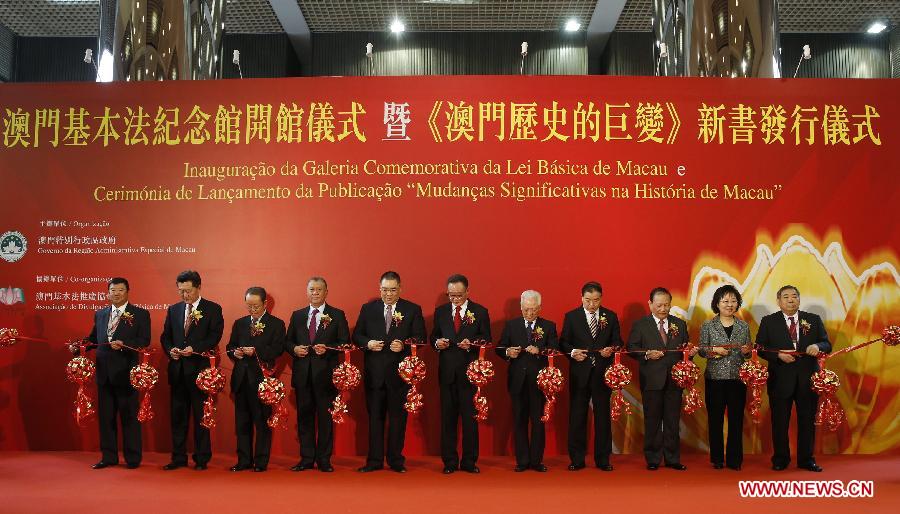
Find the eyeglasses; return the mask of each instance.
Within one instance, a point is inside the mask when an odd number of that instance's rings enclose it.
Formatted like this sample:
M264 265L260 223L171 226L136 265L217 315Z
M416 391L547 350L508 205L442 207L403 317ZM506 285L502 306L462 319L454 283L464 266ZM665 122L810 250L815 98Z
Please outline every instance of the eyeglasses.
M383 293L397 293L399 290L399 288L385 288L383 287L379 290Z
M447 296L452 299L460 299L465 297L465 294L463 293L448 293L448 295Z

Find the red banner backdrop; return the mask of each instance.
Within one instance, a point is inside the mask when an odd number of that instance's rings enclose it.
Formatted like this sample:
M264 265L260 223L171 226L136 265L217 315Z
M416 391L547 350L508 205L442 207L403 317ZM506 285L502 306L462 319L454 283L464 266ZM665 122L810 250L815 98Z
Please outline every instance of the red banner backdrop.
M78 429L71 412L75 388L64 380L65 340L89 333L93 310L104 306L107 277L122 275L131 281L131 301L151 309L155 348L168 304L178 302L174 278L188 267L203 274L203 296L223 305L227 327L244 313L242 294L249 285L265 286L275 299L271 312L283 319L306 304L305 285L310 275L324 275L329 281L329 303L347 311L352 327L360 305L378 294L378 276L394 269L404 278L402 296L423 306L429 331L433 307L445 301L445 277L458 271L470 277L472 299L489 307L496 339L505 320L518 315L519 292L535 288L543 294L543 316L560 323L564 312L580 305L580 286L590 279L604 284L604 304L620 314L624 335L645 311L649 289L662 284L674 292L675 313L687 319L694 341L709 312L711 293L721 283L737 284L746 299L741 314L754 332L761 316L774 310L775 289L787 282L801 287L803 308L822 315L836 349L877 337L900 313L897 222L900 115L895 80L736 80L579 77L416 77L408 78L334 78L124 84L1 85L0 242L0 325L49 342L22 341L0 351L0 449L96 449L96 424ZM833 362L843 382L838 396L848 418L836 433L822 433L817 441L824 452L875 453L897 451L898 354L875 344ZM426 407L409 421L407 455L439 454L439 415L436 356L425 350L429 376L421 386ZM504 364L486 392L493 408L480 433L482 454L509 454L511 433ZM351 420L337 429L336 453L353 455L366 453L365 406L361 389L350 399ZM152 393L157 415L145 428L145 448L161 452L170 449L167 386L163 379ZM614 424L616 451L640 452L642 437L641 409ZM232 403L222 398L213 438L214 452L234 452ZM568 395L564 390L548 431L548 454L565 453ZM683 446L706 450L706 412L684 416ZM767 403L761 424L745 423L750 451L771 452ZM296 455L295 412L290 399L290 429L276 434L274 453ZM281 356L277 372L289 384L288 358ZM625 389L629 402L641 403L637 383ZM150 361L164 371L161 354Z

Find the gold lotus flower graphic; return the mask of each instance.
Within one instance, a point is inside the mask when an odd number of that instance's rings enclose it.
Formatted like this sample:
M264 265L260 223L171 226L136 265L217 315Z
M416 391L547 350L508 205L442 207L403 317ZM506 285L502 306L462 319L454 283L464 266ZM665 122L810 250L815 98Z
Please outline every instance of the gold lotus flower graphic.
M900 320L900 278L897 271L897 257L891 249L870 254L859 264L848 254L838 232L829 233L823 240L814 236L812 231L803 225L791 225L774 241L765 233L758 233L755 255L743 269L715 254L703 254L695 260L693 276L687 297L674 296L672 313L687 321L690 334L698 334L702 323L713 316L709 306L715 290L725 284L733 285L742 293L743 305L737 315L748 322L754 339L762 317L777 310L776 291L786 283L798 287L801 293L801 309L819 315L823 320L834 350L880 337L884 328ZM836 432L818 430L816 451L828 453L878 453L900 449L900 424L896 414L900 408L900 352L881 344L875 344L828 361L828 368L836 372L842 385L836 394L848 418ZM745 452L771 453L771 437L767 396L763 394L763 422L756 426L745 412L745 439L750 441ZM691 416L683 415L682 440L685 445L708 451L706 412L701 411ZM639 416L632 416L622 435L622 451L638 451L642 443ZM630 384L626 394L635 403L639 397L636 384ZM700 358L698 365L703 369L706 362Z

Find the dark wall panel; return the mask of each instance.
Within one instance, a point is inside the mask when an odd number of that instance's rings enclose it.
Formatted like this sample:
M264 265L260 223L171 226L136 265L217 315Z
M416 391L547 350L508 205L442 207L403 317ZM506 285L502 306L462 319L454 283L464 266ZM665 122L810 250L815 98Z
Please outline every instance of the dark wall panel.
M812 47L813 58L803 62L797 76L809 78L887 78L891 76L891 52L888 35L850 34L781 34L783 76L792 78L805 43ZM612 75L653 75L653 64L651 51L653 43L652 33L637 33L622 32L613 33L601 58L600 73Z
M406 33L399 35L384 33L333 33L313 34L313 75L363 76L368 75L386 76L393 75L470 75L487 74L506 75L519 74L522 62L520 51L522 42L527 41L529 46L524 65L524 74L557 75L577 75L587 73L587 51L584 33L570 34L551 32L525 33L485 33L460 32L456 33ZM371 63L365 56L365 46L369 41L374 44L374 55Z
M797 74L797 78L891 78L889 40L887 34L878 35L860 34L781 34L782 52L782 77L792 77L799 61L804 44L810 44L813 58L803 62Z
M223 78L238 78L238 72L232 61L233 49L240 49L242 70L246 78L299 76L303 73L317 75L397 75L518 74L521 61L519 50L522 41L529 41L529 52L524 65L525 74L554 75L586 74L589 66L584 34L538 33L410 33L398 37L385 33L328 33L313 35L313 63L299 63L286 34L225 34L223 60ZM865 34L782 34L783 76L792 76L804 44L812 45L813 59L802 63L798 76L825 78L883 78L900 75L900 28L891 33L877 36ZM96 38L52 38L14 37L0 25L0 80L31 81L92 81L96 77L94 67L83 62L84 49L96 47ZM621 32L612 34L602 55L589 57L602 75L653 75L652 33ZM375 44L374 69L364 55L367 41Z
M654 40L651 32L614 32L609 39L603 53L599 58L600 62L599 70L601 75L641 76L654 74L654 65L652 51Z
M298 60L286 34L225 34L223 49L223 67L222 74L223 78L239 78L238 68L233 64L233 50L240 50L240 59L241 69L244 78L271 78L297 76L301 75L301 64Z
M83 62L84 52L88 47L96 50L97 42L96 38L54 38L18 37L17 42L18 49L15 79L20 82L78 81L95 81L96 73L94 67ZM232 61L233 49L241 50L241 64L245 78L296 76L300 74L300 66L285 34L226 34L224 43L225 49L222 75L226 78L238 78L238 72Z
M83 61L86 48L92 48L96 57L97 39L92 37L57 37L53 38L35 37L18 37L15 76L17 82L93 81L95 81L96 71L94 66Z

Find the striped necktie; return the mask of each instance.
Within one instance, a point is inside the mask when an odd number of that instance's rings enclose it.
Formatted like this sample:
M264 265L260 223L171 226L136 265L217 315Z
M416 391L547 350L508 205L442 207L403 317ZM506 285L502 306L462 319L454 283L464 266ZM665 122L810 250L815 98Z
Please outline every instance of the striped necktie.
M107 328L107 340L111 341L114 333L115 333L118 324L120 313L118 308L112 308L111 316L110 317Z

